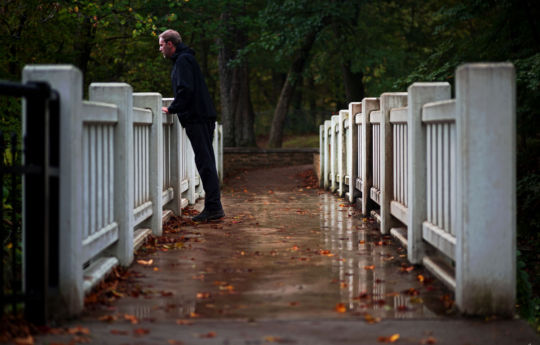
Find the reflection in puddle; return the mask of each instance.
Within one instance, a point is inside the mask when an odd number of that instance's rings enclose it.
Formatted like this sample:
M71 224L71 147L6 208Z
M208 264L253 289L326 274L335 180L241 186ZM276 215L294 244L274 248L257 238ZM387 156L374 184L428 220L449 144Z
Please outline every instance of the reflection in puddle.
M358 216L352 216L353 210L343 201L328 193L320 194L320 224L325 247L340 258L332 267L332 271L337 277L340 287L340 303L344 304L351 313L368 313L377 317L407 318L418 317L432 317L436 314L427 308L419 294L420 285L416 278L416 274L403 274L398 264L400 258L395 246L389 238L382 237L376 228L361 221Z

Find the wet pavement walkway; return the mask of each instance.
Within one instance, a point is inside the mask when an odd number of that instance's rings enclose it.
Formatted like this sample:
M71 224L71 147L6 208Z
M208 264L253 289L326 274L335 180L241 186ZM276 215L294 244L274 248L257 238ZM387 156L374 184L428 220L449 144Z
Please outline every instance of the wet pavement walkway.
M519 320L469 319L460 317L453 311L453 294L423 269L408 264L405 251L390 237L381 236L373 220L363 218L343 200L332 194L310 187L303 178L310 165L245 172L227 182L223 189L223 202L227 217L220 223L196 224L177 218L171 219L167 227L169 240L155 245L148 244L139 251L134 264L118 281L105 286L105 294L90 296L95 301L88 306L81 318L64 323L64 332L37 337L36 344L80 342L99 344L194 344L253 345L278 343L291 344L376 344L386 342L406 344L538 344L540 337L524 322Z

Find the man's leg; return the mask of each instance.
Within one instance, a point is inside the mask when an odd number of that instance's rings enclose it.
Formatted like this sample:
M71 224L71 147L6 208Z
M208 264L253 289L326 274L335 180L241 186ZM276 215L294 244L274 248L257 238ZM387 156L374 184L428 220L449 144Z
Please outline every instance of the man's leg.
M220 197L220 186L216 168L214 152L213 151L212 138L213 132L212 127L215 126L212 121L211 122L201 123L190 124L186 126L186 132L191 143L195 156L195 162L202 181L205 194L205 210L211 213L222 212L222 207Z

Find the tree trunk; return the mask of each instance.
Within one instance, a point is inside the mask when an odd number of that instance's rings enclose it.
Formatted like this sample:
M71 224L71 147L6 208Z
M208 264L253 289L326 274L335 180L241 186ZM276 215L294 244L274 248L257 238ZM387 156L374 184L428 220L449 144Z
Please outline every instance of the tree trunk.
M225 33L223 38L218 39L218 44L220 47L218 58L220 81L221 108L223 128L224 146L256 146L254 127L254 113L251 100L249 81L249 71L247 61L243 61L232 69L227 65L234 57L233 51L237 51L247 44L247 37L244 31L230 24L231 13L225 12L220 16L225 29Z
M234 140L235 136L234 119L232 109L231 89L232 83L232 70L227 65L233 56L230 42L233 41L227 36L230 36L231 27L228 22L230 17L230 13L226 12L221 14L221 21L225 28L225 37L217 39L217 44L219 48L218 60L220 83L220 96L221 118L223 129L223 136L224 146L229 147L235 146Z
M364 96L363 73L361 71L353 73L351 70L351 65L349 61L343 63L342 68L344 79L345 88L347 104L351 102L361 102Z
M315 30L306 37L298 54L288 72L287 77L283 85L274 114L271 127L268 146L272 148L277 148L282 146L284 125L288 109L292 99L299 75L304 69L311 49L315 41L318 31L319 30Z
M235 90L233 99L234 103L233 110L235 121L235 130L236 134L235 141L235 146L243 147L256 146L256 142L254 132L254 113L250 97L249 78L249 70L246 64L240 67L234 69L233 86Z

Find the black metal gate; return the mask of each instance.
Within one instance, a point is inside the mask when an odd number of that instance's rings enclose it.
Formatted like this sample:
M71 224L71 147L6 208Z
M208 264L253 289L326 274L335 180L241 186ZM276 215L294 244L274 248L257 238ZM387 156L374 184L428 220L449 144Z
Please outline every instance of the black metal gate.
M3 314L18 314L24 311L24 318L39 325L47 321L47 301L51 296L51 292L58 287L58 262L59 166L59 95L45 82L30 82L23 84L0 81L0 97L21 97L25 99L26 115L25 123L21 127L24 133L0 133L0 190L2 194L0 201L0 241L1 246L0 285L0 305Z

